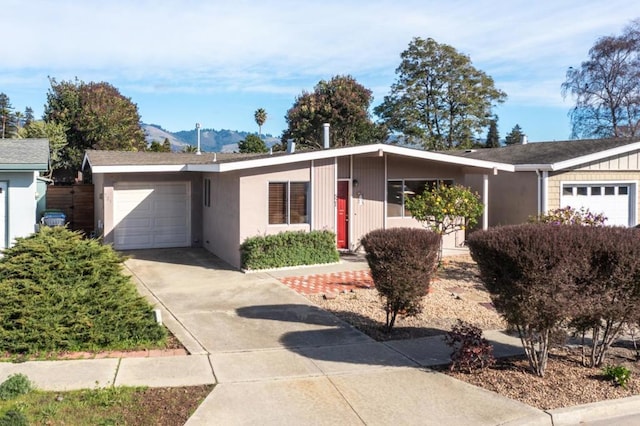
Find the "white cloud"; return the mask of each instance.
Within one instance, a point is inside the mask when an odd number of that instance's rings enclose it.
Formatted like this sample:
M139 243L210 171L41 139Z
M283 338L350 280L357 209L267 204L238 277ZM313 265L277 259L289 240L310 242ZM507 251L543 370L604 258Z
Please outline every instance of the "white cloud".
M495 78L497 86L509 93L510 102L557 105L562 102L559 91L566 67L580 63L597 37L618 32L633 18L628 12L637 8L635 0L492 1L378 0L329 0L318 2L291 0L236 1L124 0L27 0L28 10L23 0L4 1L3 16L19 17L3 21L4 43L0 44L0 55L3 59L0 82L8 87L18 84L42 87L42 76L50 75L60 79L105 80L139 93L227 93L234 92L296 96L303 89L310 90L319 79L338 74L351 74L374 91L377 101L388 91L402 52L413 37L432 38L439 42L450 44L471 57L476 66Z

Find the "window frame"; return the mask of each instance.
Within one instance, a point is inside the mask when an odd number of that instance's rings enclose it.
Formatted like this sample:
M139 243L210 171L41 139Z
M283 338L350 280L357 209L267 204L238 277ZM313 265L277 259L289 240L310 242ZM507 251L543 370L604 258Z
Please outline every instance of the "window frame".
M398 203L390 203L389 200L390 193L389 188L391 182L400 182L400 188L404 189L407 188L406 182L424 182L424 187L426 188L428 184L431 189L433 184L437 185L441 182L451 186L455 184L455 180L450 178L393 178L387 179L386 194L385 205L386 203L385 214L387 218L398 219L412 218L413 216L405 209L405 200L407 197L407 191L400 191L401 198L400 211L400 215L389 215L389 205L398 206Z
M204 207L211 207L211 179L209 178L204 178L203 191L203 203Z
M301 225L310 224L310 181L269 181L267 187L267 221L269 226L280 226ZM281 212L272 211L272 185L282 187L281 194L273 194L276 196L282 195L282 200L278 200L282 206L276 206L283 211ZM305 196L302 203L291 199L301 194ZM277 216L281 217L282 221L275 222L271 220ZM295 189L302 184L303 191L301 192ZM302 218L302 221L291 221L295 217ZM294 189L292 192L292 185Z

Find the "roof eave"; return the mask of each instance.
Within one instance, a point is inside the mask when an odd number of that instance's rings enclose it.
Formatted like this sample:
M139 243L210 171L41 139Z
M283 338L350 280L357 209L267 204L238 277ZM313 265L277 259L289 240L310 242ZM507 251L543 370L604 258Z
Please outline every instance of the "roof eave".
M204 172L225 172L316 160L354 155L378 153L379 157L385 154L394 154L409 157L441 162L461 166L467 166L490 170L495 170L515 172L514 165L490 161L473 159L429 151L423 151L415 149L385 144L372 144L370 145L361 145L336 149L302 152L284 155L277 155L252 159L245 159L205 164L153 165L92 165L89 157L86 153L83 162L83 167L88 164L93 173L123 173L146 172L170 172L181 171Z
M640 141L618 147L579 157L563 161L550 164L552 171L559 171L582 164L602 160L606 158L628 153L636 150L640 150Z
M94 166L90 168L93 174L115 173L136 173L147 172L151 173L166 172L175 172L188 171L188 166L183 164L181 165L126 165L104 166Z
M524 164L520 165L515 165L515 170L516 172L521 171L553 171L552 165L550 164Z
M9 163L9 164L4 163L0 165L0 171L9 171L14 172L18 171L22 172L45 171L49 170L48 164L44 163L31 163L27 164L25 163L17 164L13 164Z

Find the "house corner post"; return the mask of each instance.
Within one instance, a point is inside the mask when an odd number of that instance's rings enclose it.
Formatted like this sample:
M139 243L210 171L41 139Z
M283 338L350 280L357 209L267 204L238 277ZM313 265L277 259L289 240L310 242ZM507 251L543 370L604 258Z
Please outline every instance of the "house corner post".
M488 197L489 185L489 178L488 174L483 174L483 191L482 195L483 199L482 200L484 208L483 213L482 229L484 230L488 229L488 209L489 209L488 205L489 201Z

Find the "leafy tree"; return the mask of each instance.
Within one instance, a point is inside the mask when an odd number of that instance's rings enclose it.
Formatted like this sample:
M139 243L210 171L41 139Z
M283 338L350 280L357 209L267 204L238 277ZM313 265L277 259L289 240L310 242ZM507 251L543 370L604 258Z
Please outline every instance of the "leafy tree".
M487 132L486 148L495 148L500 147L500 143L498 130L497 123L497 118L493 118L490 122L488 133Z
M121 95L117 88L105 82L96 83L92 82L86 83L78 80L57 82L54 78L50 78L51 87L47 94L47 103L44 115L45 121L61 124L65 129L68 143L61 155L75 170L79 169L84 151L88 149L119 150L135 151L146 149L145 136L140 124L140 118L136 104L132 103L130 99Z
M50 169L49 178L51 175L51 170L64 168L68 168L71 166L62 155L67 144L66 134L63 126L52 122L48 123L42 120L32 121L27 124L21 130L21 135L25 138L48 138L50 151Z
M246 138L238 143L239 151L241 153L264 153L269 151L264 141L258 136L254 134L248 134Z
M18 127L16 117L14 113L12 112L13 108L10 101L9 97L4 93L0 93L0 121L1 119L0 125L2 126L1 131L1 138L11 138L16 136Z
M168 147L165 143L158 143L160 142L153 140L147 149L147 151L156 152L171 152L171 148L169 143ZM165 138L165 142L169 141L167 140L169 139Z
M331 147L344 146L383 142L387 136L386 129L372 122L369 113L369 108L373 99L370 90L361 85L352 76L336 76L328 81L321 80L315 87L312 93L304 92L296 98L294 105L287 111L286 118L288 128L282 135L283 144L287 139L292 139L299 145L314 148L323 148L322 138L323 123L331 123Z
M506 100L506 94L495 87L493 79L473 66L469 57L460 53L452 46L441 44L430 38L426 39L414 38L407 49L401 54L402 62L396 70L397 80L391 87L391 92L374 111L382 119L389 129L402 133L408 142L423 144L424 148L438 150L472 146L474 136L490 123L492 106Z
M597 137L632 137L640 135L640 19L636 19L618 36L607 36L599 38L589 52L589 59L583 62L579 68L570 67L566 74L566 79L562 86L562 96L570 95L577 101L570 113L572 128L572 137L576 138Z
M524 135L521 128L517 123L513 128L510 133L506 135L505 140L505 144L508 145L518 144L522 142L522 138Z
M262 136L261 129L267 118L267 114L265 110L263 108L259 108L254 112L254 117L255 121L259 128L259 134L260 138Z
M439 262L442 257L442 236L459 230L463 230L476 224L484 209L478 194L461 185L445 185L439 182L438 184L420 194L405 199L405 205L413 217L441 237L439 257Z

